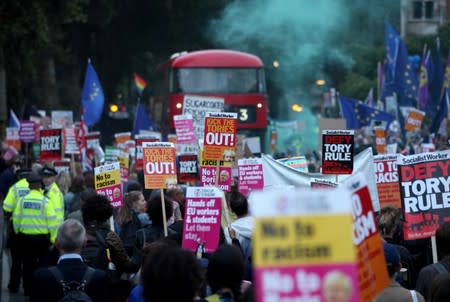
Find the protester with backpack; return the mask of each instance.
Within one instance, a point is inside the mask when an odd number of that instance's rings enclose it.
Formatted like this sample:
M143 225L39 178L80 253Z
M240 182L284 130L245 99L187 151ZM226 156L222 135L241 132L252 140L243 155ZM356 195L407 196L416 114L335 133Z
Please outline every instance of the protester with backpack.
M56 245L61 255L56 266L48 268L42 268L34 272L31 293L31 302L80 301L90 302L105 301L105 297L107 281L105 272L88 267L83 261L80 255L82 249L86 242L86 231L82 224L78 221L73 219L68 219L59 227L55 246Z
M125 273L136 273L139 269L141 263L133 263L128 256L121 240L117 234L111 230L109 222L113 212L113 208L107 197L102 195L96 194L87 199L82 206L82 215L87 234L87 242L81 253L84 260L88 265L98 269L103 269L107 274L109 291L108 289L107 301L125 301L132 287Z

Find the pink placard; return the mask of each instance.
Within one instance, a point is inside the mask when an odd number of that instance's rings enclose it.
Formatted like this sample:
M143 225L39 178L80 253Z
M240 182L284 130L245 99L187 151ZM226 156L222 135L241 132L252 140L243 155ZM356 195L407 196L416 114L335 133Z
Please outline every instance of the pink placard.
M200 169L200 186L215 186L216 182L216 175L217 167L201 166ZM218 184L221 190L225 192L230 192L232 183L232 171L231 167L219 167L219 180Z
M96 190L98 194L105 195L110 201L114 208L120 208L123 204L122 186L120 183L115 185L104 188L98 189Z
M186 115L177 115L175 116L174 117L174 122L178 144L195 144L196 142L196 138L194 128L193 120L192 116Z
M359 302L358 290L357 267L353 264L326 264L322 265L312 265L293 267L275 267L255 268L254 275L257 302L286 301L307 301L311 302L316 301L340 301Z
M195 252L201 251L203 253L213 253L217 248L219 243L219 239L221 216L221 198L213 197L188 197L186 200L185 215L183 233L182 247Z
M264 182L263 169L262 162L258 159L243 159L238 161L238 186L239 190L243 195L248 196L252 190L262 190L264 186Z
M28 143L32 143L36 141L37 140L36 129L36 125L34 121L22 120L20 123L19 138L21 142Z

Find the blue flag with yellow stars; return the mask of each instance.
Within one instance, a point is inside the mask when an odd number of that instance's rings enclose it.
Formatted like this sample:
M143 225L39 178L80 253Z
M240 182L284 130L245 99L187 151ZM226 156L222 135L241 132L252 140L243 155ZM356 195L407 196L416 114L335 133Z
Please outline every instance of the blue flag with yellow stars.
M363 102L340 96L340 103L341 113L342 117L346 120L347 129L359 129L362 127L370 125L372 120L381 121L386 121L388 124L396 118L393 115L387 112L376 109L365 104Z
M88 126L92 126L100 120L103 111L104 101L104 93L97 75L94 68L91 63L89 58L83 87L82 97L83 117L84 123Z

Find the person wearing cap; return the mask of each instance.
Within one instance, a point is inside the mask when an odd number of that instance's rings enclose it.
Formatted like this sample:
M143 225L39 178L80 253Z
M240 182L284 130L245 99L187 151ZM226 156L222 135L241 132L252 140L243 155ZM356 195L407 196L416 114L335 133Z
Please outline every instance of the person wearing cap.
M56 182L56 176L59 174L52 168L46 166L42 168L41 173L42 178L45 188L45 195L49 200L50 204L54 207L59 225L64 221L64 197L61 191Z
M6 196L3 202L3 208L5 215L5 221L7 224L7 238L11 254L12 264L10 270L10 280L8 286L9 291L13 293L18 292L22 273L22 259L20 256L20 251L18 248L17 237L13 230L11 218L13 210L14 210L18 201L30 192L29 184L26 178L32 171L28 169L18 169L16 173L18 180L14 185L10 187Z
M383 247L387 269L390 280L389 286L385 289L375 298L374 302L389 302L393 301L410 302L425 302L424 297L418 292L414 290L409 290L402 287L395 279L398 272L399 274L401 267L401 263L400 256L395 246L385 242Z
M58 224L55 211L49 200L46 198L41 190L42 186L42 176L32 173L26 178L29 184L30 192L18 201L12 215L12 219L14 231L17 235L17 242L23 261L23 286L25 295L29 295L31 287L30 281L32 277L33 271L39 267L44 267L48 265L48 261L51 245L55 242Z

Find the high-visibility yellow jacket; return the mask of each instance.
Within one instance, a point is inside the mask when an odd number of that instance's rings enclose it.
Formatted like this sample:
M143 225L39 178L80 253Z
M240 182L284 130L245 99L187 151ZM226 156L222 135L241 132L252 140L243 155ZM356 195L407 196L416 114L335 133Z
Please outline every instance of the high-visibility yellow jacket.
M58 219L59 224L62 224L64 220L64 197L58 186L54 181L50 186L48 190L45 195L49 200L50 203L53 207L56 213L57 221Z
M30 192L29 185L28 181L24 178L23 178L10 187L6 196L3 203L3 209L5 212L12 213L15 208L17 203L19 200Z
M29 193L18 201L12 215L12 220L15 233L20 233L30 235L49 234L51 242L54 243L56 238L57 230L59 224L56 217L56 213L53 207L41 191L32 189Z

